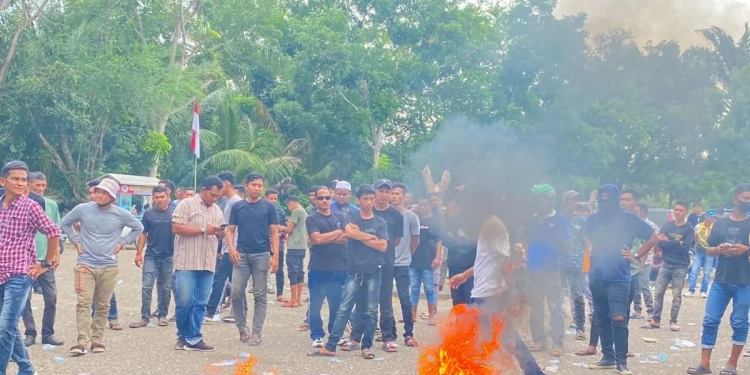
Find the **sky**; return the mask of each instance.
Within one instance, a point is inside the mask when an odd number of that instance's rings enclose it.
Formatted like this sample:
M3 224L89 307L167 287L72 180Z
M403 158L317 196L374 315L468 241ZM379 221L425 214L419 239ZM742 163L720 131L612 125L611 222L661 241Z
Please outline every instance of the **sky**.
M591 33L600 33L613 28L622 28L630 30L640 45L651 39L656 42L666 39L674 39L684 46L689 44L705 45L705 41L695 30L716 26L726 29L737 41L744 31L744 23L750 22L750 0L558 0L556 16L569 15L585 11L588 15L586 29Z

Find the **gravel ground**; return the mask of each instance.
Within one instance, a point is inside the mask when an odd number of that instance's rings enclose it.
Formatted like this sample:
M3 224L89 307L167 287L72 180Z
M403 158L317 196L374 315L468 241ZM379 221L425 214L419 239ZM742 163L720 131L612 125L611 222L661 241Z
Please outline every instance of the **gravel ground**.
M216 351L209 353L174 351L175 326L132 329L126 325L139 319L140 303L141 272L132 262L134 251L125 249L121 254L121 267L116 288L121 325L125 327L123 331L106 330L104 338L108 351L102 354L90 354L76 358L69 357L66 350L75 342L75 299L73 284L74 251L69 247L62 257L62 263L57 272L58 308L56 327L58 337L66 341L64 346L45 351L39 342L29 349L32 361L40 375L86 374L91 375L153 374L176 375L232 374L231 367L211 368L210 364L241 357L246 354L257 356L260 361L256 374L277 370L279 375L296 374L304 375L386 374L416 374L419 350L400 346L399 353L391 354L376 350L376 361L367 361L352 353L340 353L336 363L326 358L309 358L304 355L311 349L308 333L295 331L303 319L305 308L287 309L274 302L269 307L261 347L249 347L239 342L235 325L218 322L204 324L203 332L207 342L216 346ZM687 367L698 360L702 316L705 299L684 297L680 318L681 332L674 333L666 329L647 331L640 328L644 320L631 320L630 348L637 355L629 361L631 370L637 374L684 374ZM566 355L556 360L544 353L537 353L538 362L550 374L572 374L592 371L578 366L594 361L595 357L582 358L574 356L573 352L585 347L586 343L573 340L574 335L566 334ZM728 355L731 344L727 313L720 329L720 338L715 355L714 372L718 373ZM434 328L427 326L425 321L421 320L415 326L415 335L423 343L437 341ZM38 328L40 327L43 304L41 295L34 295L32 303ZM678 347L674 341L679 338L696 344L693 348ZM441 306L448 306L447 294L442 292ZM658 338L658 343L645 343L643 337ZM655 358L662 352L668 357L663 363ZM739 370L744 371L748 367L741 358ZM507 369L503 374L515 373L516 369ZM671 301L671 295L668 291L666 300ZM396 306L397 320L401 313ZM397 324L402 334L402 324ZM649 359L651 363L640 363ZM269 301L276 299L269 295Z

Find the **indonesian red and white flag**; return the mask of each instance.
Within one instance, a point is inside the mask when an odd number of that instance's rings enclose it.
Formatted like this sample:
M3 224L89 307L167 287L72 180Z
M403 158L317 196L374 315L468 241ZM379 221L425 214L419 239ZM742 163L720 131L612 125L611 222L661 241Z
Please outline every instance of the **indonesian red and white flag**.
M199 103L197 100L194 106L193 122L192 123L192 129L191 150L194 152L196 159L200 158L200 129L199 120L200 108Z

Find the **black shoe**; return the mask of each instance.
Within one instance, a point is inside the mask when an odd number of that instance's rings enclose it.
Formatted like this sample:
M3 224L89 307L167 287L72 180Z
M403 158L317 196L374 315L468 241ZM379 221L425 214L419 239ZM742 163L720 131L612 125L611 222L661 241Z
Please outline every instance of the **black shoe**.
M64 341L57 338L53 335L49 335L51 336L45 337L41 340L43 344L47 344L55 346L60 346L64 344Z
M628 369L627 364L617 364L616 368L619 374L622 375L632 375L633 373Z
M589 364L588 368L591 369L613 369L617 368L617 365L615 361L603 359L596 363L590 364Z
M26 347L29 347L35 344L35 341L36 337L31 335L26 335L25 339L23 341Z
M210 352L216 350L213 346L206 344L204 340L200 341L194 345L189 344L189 343L185 345L184 350L187 351L195 351Z

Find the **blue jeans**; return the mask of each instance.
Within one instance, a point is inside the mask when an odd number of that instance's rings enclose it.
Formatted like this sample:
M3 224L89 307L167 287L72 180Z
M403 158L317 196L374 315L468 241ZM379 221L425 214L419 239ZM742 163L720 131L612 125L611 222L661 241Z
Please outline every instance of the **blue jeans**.
M740 285L726 284L714 282L711 287L706 304L704 317L702 326L701 345L702 349L713 349L716 341L719 326L723 317L725 311L731 299L733 307L730 317L730 325L733 331L732 340L732 345L745 345L747 340L749 323L748 322L748 314L750 311L750 285Z
M417 307L418 305L420 294L420 286L423 286L425 294L427 299L428 305L433 305L437 303L437 296L435 292L434 277L434 273L432 269L426 270L410 268L409 273L410 278L411 300L412 307Z
M191 345L195 345L203 339L201 332L202 324L206 308L206 304L209 298L213 281L214 273L210 271L178 270L174 272L175 278L175 311L177 330L177 336L184 338L187 343Z
M343 292L342 289L346 280L346 271L329 271L309 270L308 275L308 282L310 293L309 322L311 340L323 339L325 335L321 314L321 310L324 300L328 301L329 312L328 323L328 330L329 334L333 331L333 327L337 313L339 309Z
M379 322L382 335L382 341L385 343L396 341L397 337L394 312L392 302L394 274L394 266L383 265L380 272L381 276L379 300L379 313L380 317ZM357 342L363 341L364 327L367 318L366 307L357 303L353 317L352 326L351 340Z
M114 291L110 300L110 310L108 315L108 319L109 321L118 320L118 309L117 305L116 296ZM92 311L91 315L92 319L95 315L96 309L96 304L92 302Z
M207 303L206 314L207 316L212 317L215 315L219 305L225 294L225 289L226 281L231 279L233 271L233 264L232 264L228 253L225 253L217 263L216 269L212 285L212 289L210 297Z
M33 282L29 276L25 275L15 275L3 284L0 284L0 374L6 374L9 362L11 358L16 362L19 368L19 375L30 375L36 373L30 361L28 353L24 344L21 340L21 335L18 329L18 322L25 307Z
M524 375L544 375L529 348L524 341L520 337L515 330L509 329L504 329L501 334L501 342L503 342L503 346L508 346L511 342L515 344L515 350L514 354L519 363ZM478 308L483 312L481 324L487 327L483 332L491 331L491 327L490 319L493 315L500 314L512 303L507 298L507 294L504 293L500 295L487 298L473 298L470 302L471 305Z
M381 285L382 269L370 274L360 274L351 272L347 272L346 280L344 286L342 296L341 303L337 312L333 328L330 333L325 348L329 351L335 352L337 347L338 342L342 336L354 305L364 308L365 317L363 320L363 337L361 344L361 349L371 349L374 337L374 329L377 317Z
M697 278L701 268L703 268L703 276L702 278L700 292L704 293L708 291L708 287L711 280L710 278L714 263L714 257L708 256L706 250L697 250L695 254L689 276L689 289L690 293L695 293Z
M144 321L149 321L151 316L151 310L152 292L155 283L157 287L157 317L162 318L167 317L171 297L173 270L173 259L171 256L166 258L157 258L146 255L144 259L142 278L142 298L141 319Z

